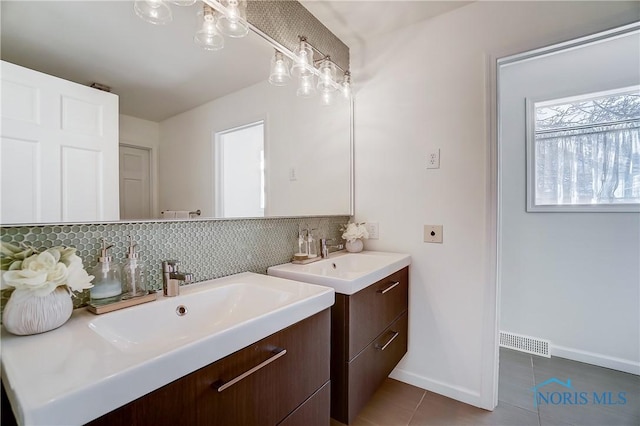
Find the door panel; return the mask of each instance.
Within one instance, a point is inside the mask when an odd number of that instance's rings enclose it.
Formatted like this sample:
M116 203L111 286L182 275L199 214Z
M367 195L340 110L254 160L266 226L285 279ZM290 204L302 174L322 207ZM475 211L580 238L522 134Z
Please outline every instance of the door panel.
M151 210L150 175L150 151L146 149L126 146L120 146L120 215L122 220L133 219L148 219L153 217Z
M47 222L119 220L118 151L118 96L2 61L2 117L0 154L4 165L12 164L0 172L2 195L2 224ZM31 180L19 188L27 193L17 197L17 179L24 179L28 172ZM33 146L20 145L21 155L17 151L17 141L28 141Z

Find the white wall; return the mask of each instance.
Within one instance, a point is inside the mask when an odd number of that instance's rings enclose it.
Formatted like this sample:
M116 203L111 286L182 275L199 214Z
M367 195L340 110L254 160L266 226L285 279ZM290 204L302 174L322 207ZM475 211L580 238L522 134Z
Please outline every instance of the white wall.
M350 159L348 102L339 102L329 108L320 106L318 97L311 99L302 99L295 96L295 81L286 87L274 87L267 82L265 77L265 81L218 99L161 122L161 148L160 164L162 168L160 202L162 209L201 209L203 217L214 217L213 184L214 180L212 139L215 133L261 120L265 120L266 202L265 216L320 215L349 214L349 169ZM290 180L288 171L295 167L296 180Z
M492 255L487 225L491 211L489 158L492 144L489 134L491 122L489 65L493 59L605 29L638 19L639 3L603 2L476 2L441 16L369 42L363 49L352 52L352 65L358 86L355 115L356 154L356 220L380 222L380 240L366 242L366 248L411 253L412 259L410 282L410 319L409 352L392 375L398 379L485 408L494 408L494 382L493 359L495 351L495 283L490 279ZM423 224L444 224L444 244L427 244L423 241ZM431 148L441 148L441 170L426 170L426 153Z
M591 93L640 84L640 35L634 35L619 37L559 53L502 66L500 73L500 108L503 112L501 126L502 182L501 189L502 203L501 330L550 340L551 354L607 367L640 374L640 213L526 213L525 208L526 187L525 170L525 98L542 99L556 99L572 95Z
M119 119L119 134L120 144L122 144L149 149L151 152L151 205L153 217L160 218L158 186L159 179L158 174L159 149L160 141L160 128L159 123L126 115L120 114Z

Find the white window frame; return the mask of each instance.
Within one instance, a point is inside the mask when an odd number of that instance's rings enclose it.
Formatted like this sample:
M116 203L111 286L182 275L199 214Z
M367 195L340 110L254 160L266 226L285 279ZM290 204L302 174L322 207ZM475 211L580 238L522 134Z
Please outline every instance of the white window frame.
M536 184L535 165L535 142L536 106L554 105L568 103L575 101L582 100L586 97L607 96L627 92L633 89L637 89L639 86L632 86L622 88L568 97L547 99L526 98L525 112L526 116L526 183L527 203L526 208L527 212L590 212L594 213L611 212L640 212L640 203L598 204L568 204L546 205L537 205L535 197Z

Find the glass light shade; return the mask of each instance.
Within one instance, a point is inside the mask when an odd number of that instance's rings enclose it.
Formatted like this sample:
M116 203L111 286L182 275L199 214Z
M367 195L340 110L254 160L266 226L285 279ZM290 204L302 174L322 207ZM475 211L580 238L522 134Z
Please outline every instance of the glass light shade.
M305 41L301 40L298 46L294 50L295 60L292 66L291 70L293 74L300 75L309 71L309 69L313 67L313 50L311 46Z
M272 85L279 86L283 86L287 84L291 80L291 76L289 70L289 65L287 60L283 53L277 50L276 49L274 57L271 60L271 68L270 72L269 81Z
M213 51L222 49L224 46L224 38L219 33L216 27L215 18L215 12L209 5L204 4L202 9L198 11L198 26L194 38L194 42L204 49Z
M224 35L231 37L237 38L246 36L248 33L248 26L246 22L246 0L223 0L222 3L226 10L217 20L216 25L219 31Z
M334 91L326 90L322 90L320 95L321 101L321 105L324 106L331 106L333 103L334 95Z
M344 72L344 76L343 80L340 85L340 90L342 94L345 99L350 99L352 94L351 85L351 76L349 71Z
M304 98L308 98L314 96L316 92L314 81L314 75L308 71L300 74L299 76L299 80L297 92L296 91L297 96Z
M327 58L320 63L319 68L318 89L321 91L336 91L336 65Z
M170 23L173 18L171 10L168 4L167 4L162 0L136 0L134 3L134 10L136 15L147 22L157 25L162 25Z

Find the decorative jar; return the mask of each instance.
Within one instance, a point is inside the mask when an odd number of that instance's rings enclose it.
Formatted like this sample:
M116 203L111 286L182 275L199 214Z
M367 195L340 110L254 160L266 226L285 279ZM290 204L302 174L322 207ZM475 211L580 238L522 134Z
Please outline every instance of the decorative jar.
M73 303L69 291L64 287L57 287L49 294L42 296L35 295L33 291L17 289L12 293L4 309L2 318L4 327L11 333L17 335L27 335L43 333L60 327L70 318L73 311Z
M345 246L347 251L353 253L357 253L362 251L363 249L363 241L360 239L354 239L356 240L346 241Z

